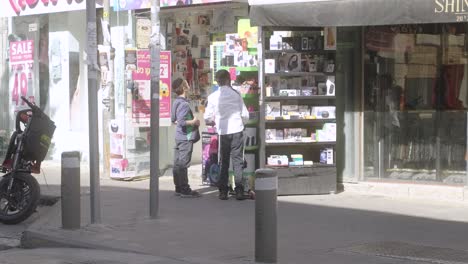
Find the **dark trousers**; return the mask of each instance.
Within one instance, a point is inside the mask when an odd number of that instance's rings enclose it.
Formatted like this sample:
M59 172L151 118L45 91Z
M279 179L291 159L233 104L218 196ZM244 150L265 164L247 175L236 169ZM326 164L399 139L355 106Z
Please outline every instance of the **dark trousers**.
M193 147L193 142L189 141L180 141L176 140L174 156L173 178L175 186L175 191L183 193L191 191L190 186L188 183L188 169L187 169L190 165L192 155Z
M229 172L230 160L232 159L235 178L236 189L238 188L243 189L243 161L244 163L243 154L244 141L243 138L243 132L233 134L225 135L220 135L220 176L219 180L218 185L220 191L227 191L228 189Z

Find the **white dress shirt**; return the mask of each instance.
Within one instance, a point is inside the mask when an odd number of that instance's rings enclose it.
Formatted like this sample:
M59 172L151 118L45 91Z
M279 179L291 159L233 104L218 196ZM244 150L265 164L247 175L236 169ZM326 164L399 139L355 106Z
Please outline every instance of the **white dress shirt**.
M208 122L213 122L214 120L218 135L224 135L237 133L244 131L244 125L249 119L249 113L239 92L228 86L222 86L216 91L208 96L208 103L204 115L204 119Z

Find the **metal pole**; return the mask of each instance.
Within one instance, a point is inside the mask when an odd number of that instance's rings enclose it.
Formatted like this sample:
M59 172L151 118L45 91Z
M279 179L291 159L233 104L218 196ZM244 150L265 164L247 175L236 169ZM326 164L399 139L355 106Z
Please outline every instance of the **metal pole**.
M257 169L256 174L255 189L256 193L255 206L255 261L262 263L277 263L277 197L278 181L275 170L269 169Z
M87 44L88 80L88 94L89 116L89 150L90 172L90 188L91 216L91 223L101 223L100 192L99 169L99 151L98 128L98 104L97 100L98 94L97 72L99 67L97 60L97 37L96 14L96 5L95 0L86 0L87 30Z
M159 206L159 111L159 94L160 86L159 88L160 74L160 20L159 16L160 8L160 0L153 0L151 7L151 16L152 30L150 46L151 54L151 116L150 121L151 127L150 131L151 135L150 149L150 218L153 219L157 218Z
M80 153L76 150L71 152L62 152L61 177L61 194L62 228L65 229L79 229L81 220L81 209L80 186Z

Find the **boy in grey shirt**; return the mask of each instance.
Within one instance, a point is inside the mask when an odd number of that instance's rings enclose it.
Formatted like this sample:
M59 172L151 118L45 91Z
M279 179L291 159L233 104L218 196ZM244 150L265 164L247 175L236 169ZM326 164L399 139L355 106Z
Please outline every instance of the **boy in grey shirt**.
M176 124L175 142L176 141L174 156L174 161L173 176L175 187L175 194L185 198L201 197L197 191L192 190L188 182L188 168L190 164L193 148L193 144L198 141L200 137L198 129L200 122L193 114L186 96L190 88L187 82L180 77L171 84L174 91L178 96L173 103L171 117L172 122Z

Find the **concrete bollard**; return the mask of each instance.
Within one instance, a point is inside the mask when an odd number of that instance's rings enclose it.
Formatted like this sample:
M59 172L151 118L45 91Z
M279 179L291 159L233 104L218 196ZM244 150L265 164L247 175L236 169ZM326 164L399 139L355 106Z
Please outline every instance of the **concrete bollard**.
M255 203L255 261L261 263L277 263L277 197L278 181L275 170L269 169L259 169L256 171L255 190L256 194Z
M80 154L77 150L72 152L62 152L61 185L61 198L62 220L62 229L79 229L81 220L81 208L80 185Z

